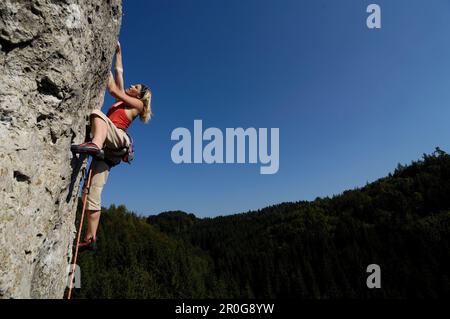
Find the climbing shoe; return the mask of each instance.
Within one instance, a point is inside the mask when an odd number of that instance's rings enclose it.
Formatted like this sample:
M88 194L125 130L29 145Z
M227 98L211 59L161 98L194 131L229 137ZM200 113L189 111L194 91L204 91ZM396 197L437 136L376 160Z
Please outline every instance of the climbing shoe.
M77 145L71 145L71 151L75 153L87 153L98 159L104 159L104 151L100 149L97 145L91 142L81 144Z
M86 241L86 240L79 243L79 250L82 251L86 250L95 251L97 250L97 240L92 238L90 238L90 239Z

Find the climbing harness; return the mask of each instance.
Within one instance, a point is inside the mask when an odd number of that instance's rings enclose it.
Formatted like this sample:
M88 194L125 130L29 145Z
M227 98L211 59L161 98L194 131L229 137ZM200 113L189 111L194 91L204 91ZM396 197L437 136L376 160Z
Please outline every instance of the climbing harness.
M128 146L120 148L114 149L106 147L104 149L104 157L102 160L111 168L121 163L122 161L129 164L134 160L135 156L134 140L128 133L126 130L123 130L127 135L129 137L130 143Z
M86 186L84 189L83 194L83 200L82 198L83 205L81 214L81 218L78 231L75 252L72 269L68 295L67 299L71 299L72 289L74 285L74 278L77 258L82 229L83 224L84 220L84 215L86 206L87 196L89 192L91 182L92 168L92 162L89 167L87 180L87 184L86 181L86 176L84 179Z
M134 141L127 131L125 131L125 132L129 138L130 142L129 146L127 147L127 151L125 155L123 156L122 161L123 161L129 164L134 160L135 156Z

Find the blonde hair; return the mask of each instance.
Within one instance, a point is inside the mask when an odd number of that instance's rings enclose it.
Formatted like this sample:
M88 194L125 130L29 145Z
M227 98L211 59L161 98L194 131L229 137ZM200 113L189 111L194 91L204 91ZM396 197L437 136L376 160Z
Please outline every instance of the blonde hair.
M140 113L140 120L144 123L148 123L152 116L151 101L152 94L150 89L146 89L144 92L143 96L139 99L143 102L144 106L144 110Z

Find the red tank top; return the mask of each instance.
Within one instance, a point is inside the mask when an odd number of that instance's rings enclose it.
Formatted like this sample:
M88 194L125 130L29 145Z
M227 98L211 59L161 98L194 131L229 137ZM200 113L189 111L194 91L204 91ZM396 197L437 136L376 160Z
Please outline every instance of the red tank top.
M108 111L107 116L114 124L117 128L123 129L125 130L128 128L132 121L127 117L124 106L124 102L122 101L118 101L112 105Z

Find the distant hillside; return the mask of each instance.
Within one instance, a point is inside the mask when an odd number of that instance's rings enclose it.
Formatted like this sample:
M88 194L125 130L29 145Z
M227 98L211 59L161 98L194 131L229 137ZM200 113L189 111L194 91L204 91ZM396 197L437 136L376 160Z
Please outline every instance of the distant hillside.
M74 296L80 298L327 298L431 298L450 297L450 156L438 149L431 155L424 155L423 159L406 166L399 165L394 173L362 188L348 191L332 198L321 198L311 202L284 203L256 211L234 215L200 219L182 212L167 212L146 218L129 213L124 206L108 208L103 215L99 233L99 253L81 253L82 289ZM377 263L381 267L382 289L368 289L366 285L366 266Z

